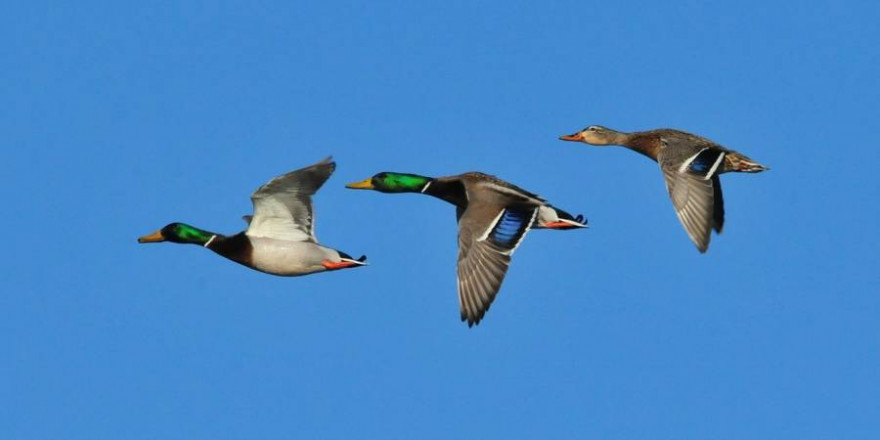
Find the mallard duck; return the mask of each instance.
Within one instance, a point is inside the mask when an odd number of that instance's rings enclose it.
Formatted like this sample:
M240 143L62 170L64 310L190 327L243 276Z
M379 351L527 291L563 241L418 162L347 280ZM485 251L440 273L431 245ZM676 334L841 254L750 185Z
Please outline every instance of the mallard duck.
M295 276L361 266L367 264L365 255L355 260L348 254L318 244L314 231L314 217L311 197L324 183L335 169L335 163L328 157L317 164L276 177L256 190L251 197L254 208L253 216L243 217L249 224L246 230L234 235L228 236L207 231L182 223L171 223L154 233L138 238L139 243L169 242L196 244L207 248L235 262L265 273L282 276Z
M467 321L469 327L479 323L489 308L499 290L511 260L511 256L531 228L568 229L587 227L583 215L575 217L550 205L543 199L528 191L489 175L473 172L453 176L434 178L413 174L382 172L364 180L346 185L350 189L367 189L387 193L420 193L430 195L455 205L459 228L458 279L458 293L461 321Z
M708 249L712 228L720 235L724 222L724 206L719 175L728 172L739 172L756 173L770 169L735 151L730 150L706 138L674 129L662 129L640 132L624 133L594 124L574 134L561 136L561 140L582 142L593 145L622 145L658 162L663 173L668 191L679 219L690 238L702 254Z

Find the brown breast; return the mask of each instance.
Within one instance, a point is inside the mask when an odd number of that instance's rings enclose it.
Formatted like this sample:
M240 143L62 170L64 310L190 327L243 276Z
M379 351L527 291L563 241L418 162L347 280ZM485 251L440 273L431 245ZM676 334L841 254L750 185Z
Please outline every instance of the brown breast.
M231 236L219 236L208 245L207 247L217 253L231 260L252 268L253 254L253 248L250 241L244 232Z

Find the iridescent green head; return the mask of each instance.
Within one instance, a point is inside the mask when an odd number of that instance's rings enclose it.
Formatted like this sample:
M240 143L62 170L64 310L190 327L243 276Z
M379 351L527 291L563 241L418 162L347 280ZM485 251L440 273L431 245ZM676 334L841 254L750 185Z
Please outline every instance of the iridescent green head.
M375 175L362 181L347 184L346 187L353 189L370 189L387 193L417 192L421 192L432 179L428 177L412 174L388 172L383 172Z
M182 223L172 223L151 234L138 238L138 243L147 243L168 241L176 243L184 243L204 245L216 234L196 228L192 226Z

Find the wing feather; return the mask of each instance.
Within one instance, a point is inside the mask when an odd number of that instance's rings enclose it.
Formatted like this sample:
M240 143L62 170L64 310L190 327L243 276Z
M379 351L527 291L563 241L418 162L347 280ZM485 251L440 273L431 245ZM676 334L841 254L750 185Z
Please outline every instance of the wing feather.
M714 179L705 179L700 176L685 172L680 172L672 166L664 166L661 161L661 168L663 172L667 188L679 219L690 238L701 252L706 252L710 241L710 234L713 227L716 223L715 219L716 213L714 205L715 185L721 183Z
M331 175L335 169L335 162L329 157L313 165L274 178L254 192L251 197L254 208L254 213L246 232L248 236L272 238L291 241L317 242L314 233L315 218L312 201L312 197Z
M538 211L537 206L520 209L506 208L489 204L471 203L462 213L459 224L458 293L462 321L467 321L469 326L479 323L489 308L500 288L509 266L512 254L524 238L531 226Z

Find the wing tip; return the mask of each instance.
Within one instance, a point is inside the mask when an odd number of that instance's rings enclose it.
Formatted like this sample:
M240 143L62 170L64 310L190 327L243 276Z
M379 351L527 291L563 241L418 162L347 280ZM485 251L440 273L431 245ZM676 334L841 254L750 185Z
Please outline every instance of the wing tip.
M463 322L467 322L468 328L472 328L475 326L479 326L480 323L482 319L482 316L477 316L473 317L469 316L462 312L461 317L461 321Z
M337 165L331 154L320 161L313 165L315 167L330 166L330 170L331 174L335 170Z

